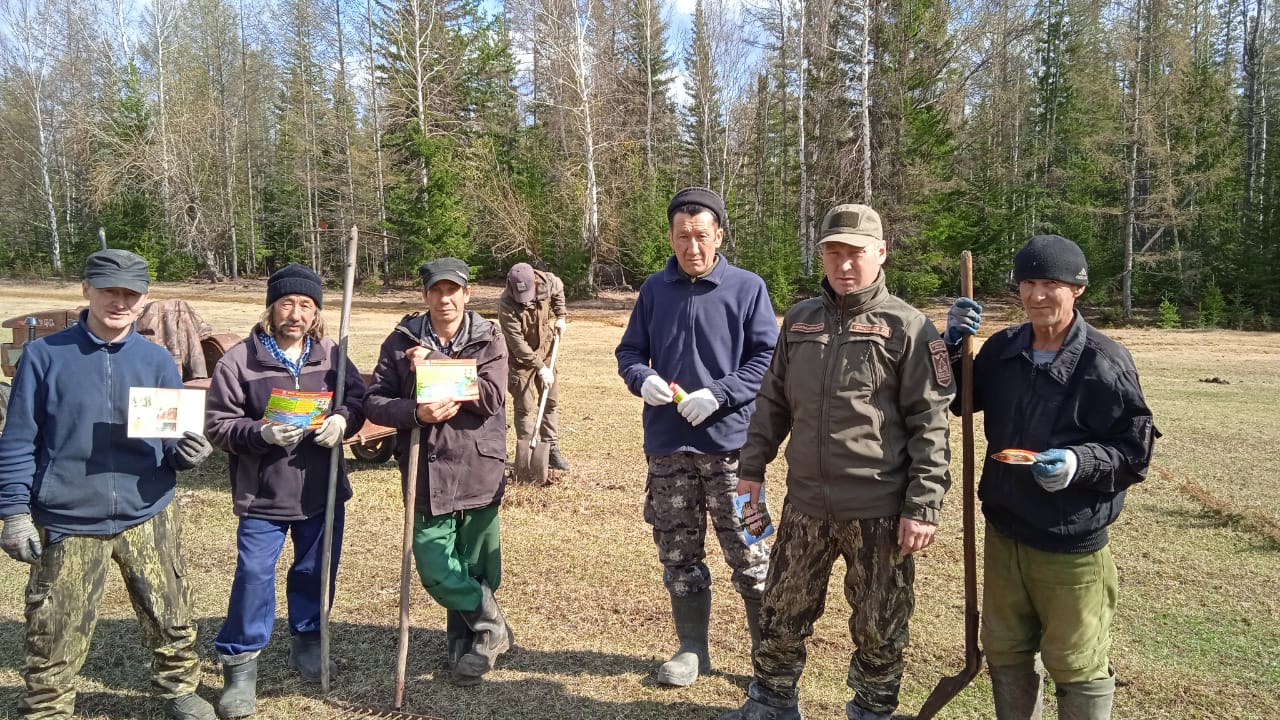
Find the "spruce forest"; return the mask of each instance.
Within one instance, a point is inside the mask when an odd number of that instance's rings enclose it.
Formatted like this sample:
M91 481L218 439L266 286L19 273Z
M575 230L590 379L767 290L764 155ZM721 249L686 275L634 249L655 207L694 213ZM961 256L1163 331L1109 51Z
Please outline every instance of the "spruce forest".
M1090 257L1091 282L1085 301L1116 322L1148 309L1165 326L1271 328L1279 305L1280 142L1280 16L1268 0L698 0L505 0L14 0L0 0L0 268L17 277L77 277L84 257L105 242L146 255L160 280L254 278L294 260L339 278L346 230L360 227L359 282L368 290L410 279L425 258L455 254L489 278L521 259L553 269L578 296L637 284L667 258L666 205L674 189L698 183L722 192L729 208L725 255L766 278L778 310L814 290L822 273L814 236L823 212L837 202L866 202L882 213L890 248L889 281L894 291L913 301L956 294L958 252L973 250L978 295L1006 293L1013 253L1031 233L1054 232L1076 240Z

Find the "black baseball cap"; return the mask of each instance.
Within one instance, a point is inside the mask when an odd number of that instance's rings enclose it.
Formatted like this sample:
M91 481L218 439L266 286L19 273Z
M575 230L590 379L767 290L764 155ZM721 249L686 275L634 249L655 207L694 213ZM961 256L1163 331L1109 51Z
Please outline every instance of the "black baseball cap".
M85 259L84 278L93 288L122 288L141 294L147 293L150 280L147 261L137 254L121 249L109 249L94 252Z
M444 257L423 264L419 270L424 289L428 289L436 283L443 280L449 280L464 288L469 286L469 267L465 261L451 257Z

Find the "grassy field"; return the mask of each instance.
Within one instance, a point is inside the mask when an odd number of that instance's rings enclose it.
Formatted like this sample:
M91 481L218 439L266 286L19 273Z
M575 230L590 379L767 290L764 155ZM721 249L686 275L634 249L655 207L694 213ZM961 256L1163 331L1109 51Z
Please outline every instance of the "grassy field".
M652 673L675 645L661 573L641 511L644 478L639 399L628 394L616 374L613 351L626 321L629 297L614 295L572 305L562 358L562 446L574 469L547 488L512 487L502 512L505 578L499 596L520 644L478 688L449 686L444 665L444 614L415 582L406 711L456 720L488 718L715 718L741 703L751 668L742 611L717 548L709 548L715 597L712 649L716 672L686 689L655 686ZM1272 718L1280 716L1280 545L1273 535L1280 521L1280 487L1266 472L1280 440L1280 345L1275 334L1121 329L1111 333L1132 350L1161 432L1150 479L1134 489L1112 539L1122 584L1113 658L1119 676L1116 718ZM285 668L288 640L282 611L260 665L261 718L329 718L340 703L386 709L393 695L402 513L394 465L356 464L350 474L355 488L332 620L333 651L339 668L328 699ZM212 644L225 610L236 553L225 460L217 456L197 471L180 477L179 499L185 518L185 552L195 585L206 698L215 699L222 683ZM900 712L909 717L941 676L956 673L963 663L959 496L951 497L937 541L918 562L917 605ZM81 718L160 718L159 703L148 698L147 658L121 581L110 580L93 647L79 680ZM812 718L842 718L850 643L837 563L826 615L818 624L802 683L802 710ZM21 686L24 566L0 557L0 717L13 717ZM245 334L262 308L262 283L223 284L155 287L156 297L185 297L218 330ZM357 365L371 369L381 341L401 315L421 305L414 292L356 298L350 348ZM0 283L0 320L34 310L76 306L79 285ZM993 718L985 674L940 714L941 718ZM472 306L492 317L499 289L477 286ZM336 333L338 297L331 292L326 315ZM780 503L783 468L775 465L773 503ZM959 421L952 433L959 480Z

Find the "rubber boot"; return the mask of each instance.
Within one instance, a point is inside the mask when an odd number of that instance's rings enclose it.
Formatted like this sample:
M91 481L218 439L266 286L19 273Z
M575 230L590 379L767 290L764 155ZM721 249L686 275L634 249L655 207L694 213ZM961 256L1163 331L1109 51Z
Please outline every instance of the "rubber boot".
M760 624L762 605L762 601L758 599L744 599L744 603L746 614L746 619L751 640L752 660L758 650L762 638Z
M256 712L257 651L230 656L220 656L223 670L224 687L217 703L217 712L220 717L229 720L251 716Z
M753 681L749 687L748 698L742 707L722 716L719 720L802 720L803 717L798 707L797 699L785 699L770 691Z
M552 445L549 454L549 468L562 471L570 471L570 465L560 452L557 445Z
M1033 662L1025 665L1002 667L988 666L992 684L996 720L1040 720L1043 706L1043 675Z
M456 685L462 686L479 684L480 676L460 675L457 671L458 661L469 652L474 641L474 635L462 617L461 612L454 610L447 610L446 639L449 666L451 673L451 682Z
M1090 681L1058 684L1056 694L1058 701L1058 720L1109 720L1111 716L1115 686L1114 673L1108 678Z
M174 720L217 720L213 706L193 692L176 698L171 698L165 701L164 708L166 715Z
M291 636L291 644L288 662L288 666L301 674L304 679L310 682L320 682L321 678L320 658L321 654L321 639L319 633L313 634L300 634ZM336 673L336 664L330 659L329 664L329 674L331 679Z
M711 607L711 592L709 588L683 597L671 594L672 613L677 636L681 643L674 656L661 666L657 674L657 683L681 687L691 685L701 673L710 673L711 666L708 651L708 629Z
M893 712L879 713L865 708L851 700L845 706L847 720L892 720Z
M455 676L461 676L467 679L463 684L475 684L469 679L474 678L476 683L481 676L493 669L496 659L510 648L512 641L512 633L487 583L481 580L482 596L481 601L477 608L471 611L460 611L459 615L474 635L470 650L455 663L453 672Z

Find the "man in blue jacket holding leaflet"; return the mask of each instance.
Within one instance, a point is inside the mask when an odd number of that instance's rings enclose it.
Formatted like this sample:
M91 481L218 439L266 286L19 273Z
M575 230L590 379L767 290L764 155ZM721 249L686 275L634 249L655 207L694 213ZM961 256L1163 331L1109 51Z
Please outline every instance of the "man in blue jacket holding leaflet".
M707 639L711 605L711 576L705 560L706 517L709 512L735 587L743 598L753 646L758 642L759 609L770 555L764 541L748 545L739 531L733 503L738 480L739 457L762 378L770 362L779 329L764 281L755 274L733 266L717 251L724 239L725 208L720 196L707 188L691 187L677 192L668 206L669 240L673 252L664 269L645 279L616 354L619 372L631 392L643 398L644 447L648 462L644 519L651 525L671 602L673 618L680 645L675 655L658 670L658 683L685 687L710 670Z
M178 439L127 438L128 393L132 387L182 388L177 368L168 351L135 332L133 323L146 301L149 282L146 260L132 253L114 248L91 254L86 261L82 292L88 304L75 326L25 345L14 382L7 425L0 439L0 546L10 557L32 565L26 592L26 657L22 671L26 689L17 706L25 718L72 718L76 694L72 682L86 658L110 560L119 566L142 629L143 642L152 652L152 683L169 717L181 720L214 720L213 707L195 693L200 677L191 589L183 574L179 511L173 500L177 471L192 469L209 455L212 447L202 435L190 431Z

